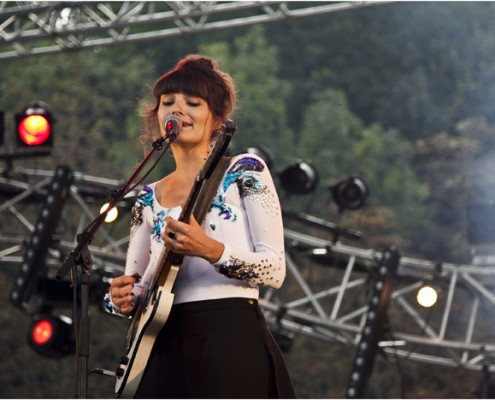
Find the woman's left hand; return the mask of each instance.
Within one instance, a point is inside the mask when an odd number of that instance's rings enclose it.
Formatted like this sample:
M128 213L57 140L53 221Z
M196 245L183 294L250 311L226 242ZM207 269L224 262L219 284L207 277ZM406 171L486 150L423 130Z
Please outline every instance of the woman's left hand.
M216 262L221 256L224 250L224 245L206 234L192 214L189 223L180 222L170 217L165 218L166 226L162 237L165 247L179 254L191 256L197 256L203 258L211 263Z

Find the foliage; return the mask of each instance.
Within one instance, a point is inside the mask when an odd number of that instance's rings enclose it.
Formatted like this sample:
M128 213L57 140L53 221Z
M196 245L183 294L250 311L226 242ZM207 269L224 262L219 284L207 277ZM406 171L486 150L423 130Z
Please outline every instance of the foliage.
M466 208L473 204L492 204L495 198L493 171L494 144L493 137L493 130L484 119L474 118L460 122L453 133L440 132L426 139L418 140L416 147L416 160L417 170L422 180L428 183L430 192L426 202L428 218L431 222L431 227L425 234L422 251L432 257L440 255L444 257L469 262L470 244L467 239L468 222L466 218ZM485 215L487 219L492 217Z
M199 49L202 53L211 55L218 59L225 68L232 76L237 86L239 94L239 104L233 116L234 120L238 126L238 132L232 142L238 152L251 146L264 145L271 149L277 149L277 162L287 162L287 155L291 154L293 132L288 127L288 118L285 103L291 92L290 83L278 77L279 62L278 49L268 44L262 26L256 26L245 35L236 37L231 45L227 41L204 45Z

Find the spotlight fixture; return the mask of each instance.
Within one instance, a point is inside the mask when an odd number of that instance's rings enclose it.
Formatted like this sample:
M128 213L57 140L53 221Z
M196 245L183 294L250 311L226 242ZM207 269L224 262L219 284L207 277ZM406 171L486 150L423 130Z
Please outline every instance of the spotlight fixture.
M270 169L271 170L274 164L274 155L270 148L267 148L269 147L262 145L258 145L260 146L255 146L249 147L245 149L238 153L239 154L245 153L254 154L258 156L264 160L269 170Z
M350 176L350 177L341 179L336 183L329 186L331 192L334 200L339 207L339 211L341 212L345 210L356 210L360 208L364 205L366 199L369 195L369 191L367 185L359 178L355 176Z
M69 191L74 177L72 170L66 166L59 166L55 171L53 178L48 188L32 234L28 243L21 266L10 295L10 300L15 306L23 308L25 303L29 301L30 296L36 287L38 278L43 269L46 255L53 239L59 219L62 213L63 207L69 195Z
M105 220L103 220L107 223L111 223L115 221L117 219L118 215L118 211L117 207L114 207L108 211L105 217ZM108 208L110 204L109 203L105 203L100 209L100 214L102 214L107 211Z
M315 190L319 180L319 175L314 165L309 162L299 160L283 169L278 175L281 184L285 191L289 194L303 195L311 193Z
M54 115L49 105L42 101L33 101L24 107L20 112L15 115L15 120L17 132L17 147L25 149L30 148L43 149L48 153L50 152L53 144L53 126L55 123Z
M360 340L358 344L356 353L349 378L346 393L346 398L368 398L367 391L375 357L377 351L378 343L383 337L385 323L393 287L393 281L400 262L400 254L396 248L392 247L383 252L382 258L378 263L375 269L376 273L373 279L370 293L366 320L361 332Z
M28 333L28 345L37 353L46 357L62 357L70 354L75 351L75 343L73 333L72 320L64 316L55 316L48 314L39 314L34 316Z
M422 306L422 307L429 308L436 304L438 298L438 294L436 289L435 288L431 286L425 285L420 288L418 292L416 297L418 304Z
M418 290L416 298L418 304L425 308L429 308L435 305L438 299L438 295L439 289L438 285L434 284L434 281L438 279L442 273L443 269L443 265L442 262L437 262L433 270L431 278L427 279L427 281L423 283L420 289Z

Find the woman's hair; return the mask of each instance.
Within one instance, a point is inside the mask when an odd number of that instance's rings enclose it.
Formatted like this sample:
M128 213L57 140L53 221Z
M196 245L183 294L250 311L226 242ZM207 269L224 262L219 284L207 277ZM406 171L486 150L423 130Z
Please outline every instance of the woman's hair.
M232 79L228 74L220 70L218 64L214 59L205 57L201 55L188 55L178 62L174 68L160 77L154 86L152 92L154 98L154 102L145 114L147 132L144 134L142 139L146 140L153 136L155 132L159 132L159 122L157 119L157 114L160 104L161 95L172 93L181 93L187 95L201 98L206 101L213 115L213 117L223 123L228 119L234 108L236 103L236 89Z

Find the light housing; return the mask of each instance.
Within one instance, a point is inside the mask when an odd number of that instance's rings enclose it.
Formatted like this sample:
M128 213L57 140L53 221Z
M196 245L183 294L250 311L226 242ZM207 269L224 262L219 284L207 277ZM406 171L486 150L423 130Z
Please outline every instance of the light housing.
M278 173L279 179L282 186L288 195L304 195L313 192L316 188L319 181L319 175L317 170L313 164L306 161L299 160L288 166Z
M363 180L356 176L349 176L351 177L343 178L334 184L329 186L332 195L335 202L338 206L340 212L347 210L356 210L360 208L364 205L365 201L369 195L369 191L367 186Z
M107 213L108 206L109 208L110 203L106 202L100 209L100 214L107 212L104 221L107 223L111 223L115 221L118 217L118 208L116 207L112 207Z
M55 171L46 193L39 212L38 217L26 249L21 265L10 294L10 300L12 304L20 308L24 308L24 303L27 303L37 287L37 282L45 264L46 255L51 244L65 203L69 195L70 187L74 178L72 170L66 166L59 166Z
M438 299L438 293L436 289L432 286L427 285L423 285L418 291L416 299L417 299L418 304L425 308L429 308L435 305Z
M50 152L53 145L53 127L55 123L55 119L52 111L49 105L42 101L33 101L25 106L20 112L15 115L16 137L17 149L35 149L40 150L40 147L47 152Z
M45 357L62 357L74 353L75 349L74 332L71 318L63 316L53 316L49 314L38 314L33 317L28 333L28 344L32 350Z

